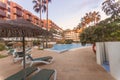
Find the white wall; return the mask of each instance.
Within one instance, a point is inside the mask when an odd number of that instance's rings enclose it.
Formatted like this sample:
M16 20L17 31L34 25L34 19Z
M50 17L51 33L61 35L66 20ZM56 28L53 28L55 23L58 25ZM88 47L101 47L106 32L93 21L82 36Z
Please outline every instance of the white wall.
M116 80L120 80L120 42L107 42L108 52L109 60L110 68L110 72L113 76L114 78L115 76Z
M104 61L109 61L108 52L107 43L105 42L97 42L96 45L96 56L97 60L96 58L98 64L100 64L100 66L103 62Z
M104 47L103 42L97 42L96 45L96 56L97 64L100 64L100 66L103 62L103 54L104 52L103 45Z
M105 47L104 45L105 49L106 57L107 61L109 61L108 51L107 42L105 42Z

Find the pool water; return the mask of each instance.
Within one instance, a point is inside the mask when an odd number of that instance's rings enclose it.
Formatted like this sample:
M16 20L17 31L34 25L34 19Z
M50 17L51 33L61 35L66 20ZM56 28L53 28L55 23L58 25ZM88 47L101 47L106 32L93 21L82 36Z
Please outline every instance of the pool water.
M58 52L61 52L66 51L71 49L83 47L87 46L91 46L91 44L87 44L84 46L83 46L79 43L80 44L76 43L72 43L74 44L56 44L50 49Z

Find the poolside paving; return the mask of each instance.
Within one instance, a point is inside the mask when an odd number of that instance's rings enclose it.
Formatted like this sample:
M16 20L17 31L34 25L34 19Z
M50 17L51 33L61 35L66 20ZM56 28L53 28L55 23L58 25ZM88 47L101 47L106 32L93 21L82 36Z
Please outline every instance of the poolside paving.
M33 57L35 58L45 56L50 56L54 57L54 60L52 64L47 65L39 64L33 66L37 66L43 69L43 68L52 69L56 69L57 71L57 80L116 80L109 74L111 73L106 72L100 65L96 64L96 58L94 54L91 49L91 47L86 47L88 48L84 48L75 50L68 51L61 53L59 53L51 51L43 50L44 51L38 50L34 48L32 52L31 52ZM2 59L0 59L0 80L4 80L7 77L15 73L21 69L22 69L22 67L20 63L21 62L13 63L12 58L12 56L10 56Z

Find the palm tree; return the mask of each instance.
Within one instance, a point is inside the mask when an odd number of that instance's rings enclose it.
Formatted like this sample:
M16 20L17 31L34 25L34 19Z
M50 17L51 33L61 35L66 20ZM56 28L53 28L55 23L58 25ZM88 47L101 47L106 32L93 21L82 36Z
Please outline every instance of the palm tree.
M81 23L84 25L88 25L92 22L94 22L94 27L99 20L100 20L100 17L99 12L94 11L94 12L85 13L87 14L81 19ZM93 43L93 51L96 52L95 49L95 43Z
M89 25L92 21L92 12L88 12L90 13L86 13L86 15L81 19L81 23L84 27L85 26Z
M35 5L34 4L33 9L36 11L34 12L40 13L40 23L39 23L41 27L41 16L42 12L46 11L46 6L43 4L44 0L33 0L33 2Z
M95 11L93 12L91 18L92 16L91 20L92 18L92 23L93 21L95 26L96 24L100 19L101 16L98 14L100 13Z
M41 26L41 20L42 22L41 16L42 12L46 11L46 7L43 3L43 0L34 0L32 1L35 5L33 6L33 10L34 8L35 12L40 13L40 19L39 17L40 22L39 20L39 26ZM42 39L43 45L43 49L44 47L44 38L42 38L43 40Z
M86 22L86 18L85 15L82 19L81 17L81 23L82 27L86 27L87 23Z
M43 2L46 6L46 22L47 20L46 24L47 32L48 30L48 3L52 1L50 0L43 0ZM47 45L48 41L48 37L46 35L46 49L48 46Z
M112 16L115 20L116 17L119 17L120 9L120 2L118 1L119 2L115 2L115 0L107 0L103 2L102 5L102 9L107 15L111 15L111 18Z
M82 26L80 22L77 26L77 29L80 29Z
M81 25L84 27L88 25L92 22L94 22L94 26L97 22L98 24L98 22L100 19L100 17L99 12L93 11L95 12L91 12L87 13L86 14L81 20Z
M47 16L47 24L46 22L47 26L47 32L48 30L48 2L51 2L51 0L33 0L33 4L34 3L36 4L33 6L33 10L34 8L35 12L40 13L40 23L39 23L41 27L41 16L42 12L46 12L47 11L46 15L47 13L46 18ZM47 46L47 35L46 37L46 48ZM44 44L43 45L44 47Z
M90 24L91 20L91 12L87 13L86 14L85 19L86 17L86 23L89 24Z

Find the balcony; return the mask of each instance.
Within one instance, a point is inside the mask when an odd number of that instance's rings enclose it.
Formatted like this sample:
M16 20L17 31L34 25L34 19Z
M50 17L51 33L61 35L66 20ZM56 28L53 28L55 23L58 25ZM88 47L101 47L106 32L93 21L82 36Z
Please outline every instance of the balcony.
M25 18L29 21L32 21L32 16L28 16Z
M5 17L6 17L6 12L5 12L2 10L0 10L0 16Z
M14 13L19 16L22 16L22 11L20 10L15 9Z
M22 7L19 5L15 3L13 5L14 8L22 10Z
M17 15L22 16L22 11L18 10L16 12Z
M7 7L5 3L1 2L0 3L0 8L5 9L7 9Z

